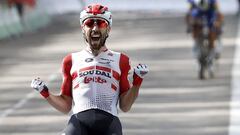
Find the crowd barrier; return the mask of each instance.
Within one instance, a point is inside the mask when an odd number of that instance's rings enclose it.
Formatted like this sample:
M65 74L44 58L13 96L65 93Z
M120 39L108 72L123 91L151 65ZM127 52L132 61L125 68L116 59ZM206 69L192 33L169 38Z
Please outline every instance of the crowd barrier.
M58 14L63 14L69 12L80 12L84 6L94 2L98 2L98 0L36 0L36 5L34 9L29 10L28 9L23 18L19 17L15 8L9 8L6 2L2 2L8 0L0 0L0 39L12 36L13 35L17 35L23 32L29 31L33 31L44 26L46 26L51 19L51 16ZM101 1L102 4L108 6L111 11L129 11L136 10L136 11L140 10L159 11L163 13L167 13L161 11L174 11L177 13L186 13L188 6L186 0L160 0L162 1L156 0L120 0L122 1L116 0L109 1ZM220 5L220 9L225 13L235 13L237 10L237 0L219 0Z
M32 8L25 6L24 10L25 12L23 17L21 18L18 13L16 8L15 7L11 7L7 4L7 0L1 1L3 0L0 0L0 40L6 38L13 36L18 35L24 32L33 31L42 27L46 26L50 21L52 16L57 14L61 14L69 12L79 12L82 8L85 1L86 0L67 0L69 1L63 0L36 0L36 7Z

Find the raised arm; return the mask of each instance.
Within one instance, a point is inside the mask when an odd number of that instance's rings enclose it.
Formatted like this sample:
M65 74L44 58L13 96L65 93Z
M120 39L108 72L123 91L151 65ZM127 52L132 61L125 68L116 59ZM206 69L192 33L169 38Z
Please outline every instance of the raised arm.
M143 80L143 76L148 73L148 67L144 64L140 64L136 67L134 69L133 82L131 87L128 80L128 74L130 69L129 58L123 55L122 58L122 63L120 63L121 70L120 87L120 99L119 103L120 109L124 112L126 112L130 110L132 106L136 99L137 99L140 87Z
M67 113L71 110L72 106L72 98L71 94L72 84L72 79L70 74L71 64L71 55L69 55L64 58L63 63L62 69L63 73L63 81L61 89L61 93L58 95L53 95L53 94L49 92L48 88L44 82L39 78L35 79L32 80L31 87L38 91L48 102L48 103L61 112L66 114Z

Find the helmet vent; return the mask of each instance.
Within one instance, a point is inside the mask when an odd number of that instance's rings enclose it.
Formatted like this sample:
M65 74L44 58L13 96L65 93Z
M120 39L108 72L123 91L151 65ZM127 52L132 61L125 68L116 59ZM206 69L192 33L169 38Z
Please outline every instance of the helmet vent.
M106 20L110 25L111 27L112 23L112 17L111 12L108 11L108 7L98 4L92 4L88 6L80 13L80 24L82 24L85 19L89 18L93 18L97 17L98 18L102 18Z
M94 15L100 14L104 14L105 12L106 10L107 12L107 8L101 5L95 4L89 6L88 7L86 10L88 13L92 13Z

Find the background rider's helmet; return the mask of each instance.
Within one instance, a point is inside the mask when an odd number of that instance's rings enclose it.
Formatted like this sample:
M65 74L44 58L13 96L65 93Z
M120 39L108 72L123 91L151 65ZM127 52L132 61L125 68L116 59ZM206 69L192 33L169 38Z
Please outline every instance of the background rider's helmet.
M112 24L112 16L111 12L108 11L108 8L102 5L98 4L92 4L90 5L83 10L80 14L80 25L82 25L84 21L88 18L100 18L105 19L108 23L110 27Z

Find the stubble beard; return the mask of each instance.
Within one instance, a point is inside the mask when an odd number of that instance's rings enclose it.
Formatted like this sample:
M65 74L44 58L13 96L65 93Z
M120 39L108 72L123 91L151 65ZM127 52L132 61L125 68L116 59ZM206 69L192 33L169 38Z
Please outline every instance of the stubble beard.
M105 44L107 37L105 36L104 38L103 36L100 40L99 38L99 41L92 41L90 38L88 42L87 40L90 50L91 48L92 53L96 56L98 55L101 48L101 47L105 46Z

